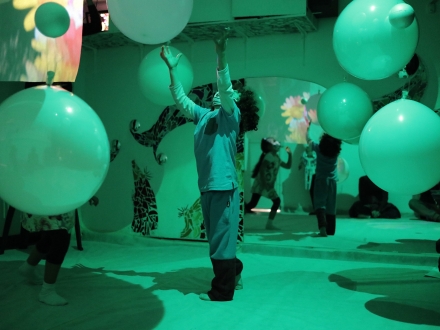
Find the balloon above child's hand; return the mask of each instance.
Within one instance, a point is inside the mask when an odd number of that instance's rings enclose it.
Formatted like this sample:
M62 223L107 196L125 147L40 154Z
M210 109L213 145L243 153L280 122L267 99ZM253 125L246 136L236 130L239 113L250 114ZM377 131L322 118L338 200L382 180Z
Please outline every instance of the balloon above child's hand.
M110 19L123 34L134 41L145 44L157 44L169 41L178 35L184 29L188 22L192 12L193 4L193 0L147 0L107 0Z
M46 2L38 7L35 13L35 24L38 30L44 35L48 37L55 38L59 37L63 35L68 31L70 24L70 18L66 8L54 2Z
M167 65L160 56L162 49L159 47L150 52L143 60L138 71L138 77L141 91L144 96L152 102L158 105L168 106L174 104L175 102L170 92L170 77ZM176 68L178 78L182 85L185 93L187 94L191 89L193 81L193 71L192 66L187 57L182 54ZM168 47L172 54L176 55L180 53L179 50L173 47Z
M392 9L398 4L402 4L402 0L357 0L349 3L339 16L334 27L333 38L333 47L338 61L343 69L357 78L369 80L377 80L386 78L398 72L410 61L414 54L418 41L418 25L416 19L406 28L396 28L389 19L389 15L393 13ZM396 21L402 21L401 17Z

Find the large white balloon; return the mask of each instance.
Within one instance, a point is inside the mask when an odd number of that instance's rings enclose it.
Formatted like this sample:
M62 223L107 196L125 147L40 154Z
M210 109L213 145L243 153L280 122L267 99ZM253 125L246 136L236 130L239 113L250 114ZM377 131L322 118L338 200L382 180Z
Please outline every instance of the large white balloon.
M440 181L440 118L434 111L415 101L402 99L391 103L379 110L367 123L362 132L359 144L359 153L362 166L369 178L378 186L388 192L411 195L423 192L431 188Z
M145 97L155 104L167 106L175 103L169 90L170 82L169 69L160 56L161 46L149 52L143 60L139 68L138 75L140 89ZM177 76L183 87L185 93L188 93L191 89L193 81L193 71L192 66L186 56L182 54L177 67ZM168 47L174 56L181 52L173 47Z
M83 100L62 88L43 86L23 90L6 99L0 106L0 196L7 203L24 212L40 215L56 215L74 210L89 200L100 187L108 171L110 152L109 143L105 129L99 117Z
M111 20L122 33L129 38L137 42L145 44L157 44L166 42L177 36L186 26L191 16L193 5L193 0L107 0L108 9Z
M317 112L318 120L323 130L333 137L343 140L348 140L360 136L364 126L373 114L373 107L369 97L366 92L359 87L350 83L344 82L335 85L326 90L319 99Z
M357 0L349 3L339 16L334 27L333 40L333 47L338 61L344 70L357 78L369 80L377 80L386 78L402 69L411 59L414 54L418 41L418 21L414 19L408 27L403 29L394 27L389 20L390 10L396 5L403 2L399 0Z

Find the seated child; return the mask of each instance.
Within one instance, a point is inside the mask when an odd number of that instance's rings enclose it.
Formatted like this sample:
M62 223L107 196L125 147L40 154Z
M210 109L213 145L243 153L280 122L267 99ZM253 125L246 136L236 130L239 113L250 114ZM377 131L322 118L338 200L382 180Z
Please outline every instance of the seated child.
M394 219L401 218L401 215L397 207L390 203L388 203L388 193L373 183L368 176L363 176L359 178L359 201L354 202L349 211L350 218L379 218Z
M440 190L440 182L430 189L422 193L419 198L412 198L409 202L409 207L413 210L416 217L422 220L432 221L436 222L440 222L440 210L435 201L433 197L433 193L435 193Z

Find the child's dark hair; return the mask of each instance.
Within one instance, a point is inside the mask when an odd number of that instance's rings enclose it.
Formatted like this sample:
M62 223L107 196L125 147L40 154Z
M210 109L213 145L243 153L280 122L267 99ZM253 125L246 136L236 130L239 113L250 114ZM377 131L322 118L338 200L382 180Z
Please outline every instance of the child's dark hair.
M261 154L258 162L254 168L251 177L254 178L257 176L262 163L265 156L268 153L272 150L272 144L265 138L264 137L261 141L261 146L262 154Z
M237 106L240 110L241 115L240 126L240 134L243 134L249 131L256 130L258 129L259 117L257 113L259 110L257 106L256 99L257 95L251 90L245 87L239 81L234 87L235 90L240 93L240 99L236 102Z
M342 141L333 137L326 133L324 133L321 138L320 142L319 143L319 149L322 155L331 158L337 157L340 154Z

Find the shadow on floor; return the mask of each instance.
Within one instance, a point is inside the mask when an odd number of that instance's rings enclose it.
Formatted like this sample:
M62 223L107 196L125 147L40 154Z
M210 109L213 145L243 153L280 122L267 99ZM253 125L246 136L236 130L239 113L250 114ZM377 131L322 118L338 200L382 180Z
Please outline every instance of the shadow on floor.
M0 261L0 299L9 312L3 313L0 322L0 329L35 329L36 323L40 329L134 329L154 329L159 324L165 313L162 301L154 294L154 290L177 290L185 295L195 293L206 292L210 287L210 282L213 276L212 268L188 268L166 273L152 272L118 271L107 270L103 267L97 268L89 268L79 264L71 268L62 268L57 285L57 292L69 301L68 305L61 307L48 306L38 301L38 296L41 286L27 284L22 278L17 276L17 270L23 261ZM38 271L43 273L43 265L38 265ZM131 276L131 280L123 280L124 276Z
M369 251L382 252L406 253L419 254L429 254L436 253L436 241L430 240L406 239L400 239L395 241L397 243L381 243L369 242L366 244L358 246L357 249Z
M367 293L381 296L368 301L365 305L366 309L375 314L382 317L393 320L413 324L423 324L435 326L440 326L440 314L438 309L440 292L440 279L425 277L425 271L407 268L366 268L360 269L348 270L336 273L329 276L329 281L335 283L342 288L353 291Z

